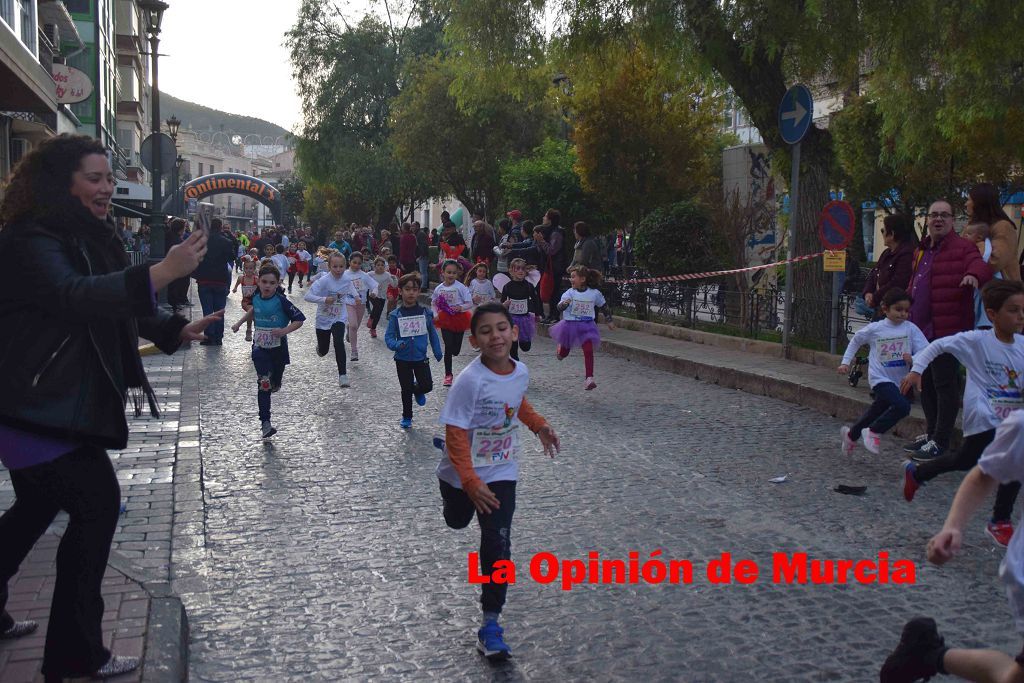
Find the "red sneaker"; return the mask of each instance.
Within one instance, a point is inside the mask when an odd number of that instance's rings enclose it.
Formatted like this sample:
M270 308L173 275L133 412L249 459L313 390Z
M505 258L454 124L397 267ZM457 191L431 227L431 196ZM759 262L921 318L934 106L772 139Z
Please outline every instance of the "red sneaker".
M1008 520L996 521L989 521L986 526L986 531L995 542L1002 547L1007 547L1014 533L1014 528L1012 522Z
M444 387L448 387L452 386L453 380L453 375L449 374L446 374L443 381L443 385Z
M374 339L378 338L377 337L377 334L375 329L371 328L370 331L370 337Z
M916 492L921 485L916 479L916 464L912 461L907 461L904 465L904 474L903 495L907 502L912 502Z

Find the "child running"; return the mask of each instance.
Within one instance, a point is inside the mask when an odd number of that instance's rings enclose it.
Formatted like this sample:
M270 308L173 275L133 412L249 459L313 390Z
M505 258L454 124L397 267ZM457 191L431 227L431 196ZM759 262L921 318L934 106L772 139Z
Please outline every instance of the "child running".
M482 351L460 374L445 402L439 421L445 428L445 439L435 441L445 452L437 468L445 522L450 528L461 529L469 525L475 513L481 530L480 551L481 575L490 576L497 560L510 560L511 523L515 509L520 445L518 427L521 422L540 438L545 453L553 457L560 448L559 439L549 424L534 410L525 398L530 376L525 365L510 358L509 353L516 334L510 315L502 305L492 302L480 306L472 316L470 342ZM507 584L493 582L482 584L482 625L477 634L477 649L492 661L506 660L511 654L498 621L506 596Z
M271 393L277 392L281 387L285 366L290 363L286 335L301 327L306 317L279 291L281 277L280 272L274 265L261 267L259 273L258 296L254 296L251 307L231 329L236 334L243 322L254 321L255 329L251 357L258 376L258 406L262 437L266 440L277 432L271 422Z
M508 273L511 279L501 290L501 302L507 308L518 331L518 340L513 342L510 354L513 359L519 360L518 349L528 352L531 348L536 329L536 316L543 316L543 305L535 286L526 280L526 260L514 257L508 264Z
M361 323L366 309L368 297L376 297L377 283L370 275L362 270L363 255L359 252L354 250L349 259L348 269L343 273L343 279L352 285L353 293L345 298L345 303L347 310L349 323L346 334L348 340L351 346L351 361L358 361L358 336Z
M370 300L370 314L367 326L370 331L371 338L377 339L376 329L385 305L389 298L389 290L398 287L398 278L386 271L386 262L384 258L377 256L373 262L374 268L370 275L377 283L376 296Z
M993 323L993 329L969 331L937 339L914 357L912 370L902 382L901 389L906 393L912 387L921 390L921 374L939 354L950 353L967 368L967 383L963 399L963 442L959 451L921 462L907 461L904 466L904 497L909 503L920 486L940 474L951 471L971 469L994 437L996 428L1011 412L1024 407L1024 399L1021 392L1021 379L1024 374L1024 337L1018 336L1024 326L1024 283L1006 280L991 280L982 291L987 316ZM1014 482L999 486L992 517L985 529L998 544L1005 547L1014 533L1010 515L1021 484Z
M351 282L344 279L347 262L343 254L336 251L329 256L327 271L320 273L304 296L304 300L318 304L315 322L318 356L323 357L327 354L333 341L338 374L339 387L349 387L350 383L347 377L346 354L344 339L347 320L347 307L343 304L344 299L355 295Z
M308 280L310 272L310 263L312 257L306 248L306 243L300 240L297 244L296 259L297 257L296 268L300 289L303 288L303 279Z
M241 306L244 311L249 311L252 306L252 300L258 288L258 280L255 263L252 259L247 256L243 258L243 272L236 280L235 284L232 290L233 294L241 285L242 291L242 297ZM246 322L246 328L245 341L252 341L252 320Z
M402 277L403 273L397 263L397 258L390 255L385 256L383 252L388 251L385 247L381 254L387 261L387 271L395 278L396 282ZM397 306L400 298L400 291L397 285L393 287L389 286L387 290L387 310L386 312L389 316L391 312Z
M578 347L583 350L585 365L585 377L584 388L589 391L597 387L594 377L594 350L600 346L600 336L596 323L596 312L603 312L610 331L614 329L611 312L603 295L596 287L600 284L601 274L582 265L569 269L571 288L563 294L557 307L559 311L564 311L563 319L550 328L549 335L558 343L557 356L559 360L566 358L571 350Z
M488 277L489 273L488 265L485 263L478 263L472 269L467 278L466 284L470 290L474 305L480 305L497 299L497 294L493 285Z
M418 405L423 406L426 402L426 396L433 388L431 372L427 358L428 342L437 361L442 359L441 344L433 324L433 312L417 304L421 288L419 273L410 273L400 278L401 306L389 314L388 325L385 335L385 342L388 348L395 352L394 358L401 389L402 410L401 428L408 429L412 427L412 402L414 397Z
M447 259L442 264L442 282L435 287L431 295L432 306L435 312L435 324L441 331L444 347L445 376L442 386L449 387L453 385L452 357L460 355L464 334L470 327L471 316L469 312L473 306L472 295L469 289L457 280L462 269L458 261Z
M880 683L909 683L930 678L938 674L954 675L971 681L1024 681L1024 650L1013 659L1003 652L992 650L948 648L932 618L918 617L905 624L899 645L886 660L880 672ZM1024 411L1017 410L1010 415L996 428L994 438L960 486L941 531L927 543L928 561L940 566L953 559L961 550L964 529L971 516L998 485L1024 480ZM999 575L1005 587L1016 630L1024 634L1024 538L1014 536L1000 567Z
M297 250L297 245L292 244L288 246L285 254L288 264L288 283L287 292L292 294L292 289L295 278L298 272L298 264L300 259Z
M275 250L271 258L272 263L277 267L283 278L290 268L290 264L283 245L278 244L276 247L267 246Z
M864 447L873 454L880 454L880 437L910 413L910 401L900 392L899 384L906 375L914 354L928 346L928 341L918 327L908 319L912 299L903 289L893 288L884 293L880 306L885 317L864 327L856 333L850 341L837 372L842 375L849 375L849 364L861 346L869 345L869 381L875 397L874 401L854 425L841 428L841 448L844 455L851 454L862 434L864 434Z

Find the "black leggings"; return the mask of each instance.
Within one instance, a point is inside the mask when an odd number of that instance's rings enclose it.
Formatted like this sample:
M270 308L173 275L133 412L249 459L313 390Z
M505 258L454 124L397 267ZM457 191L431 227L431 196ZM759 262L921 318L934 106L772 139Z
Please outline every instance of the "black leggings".
M532 346L532 341L521 340L516 342L513 342L510 353L512 359L519 360L518 350L521 349L525 352L529 352Z
M458 332L442 329L441 333L444 346L444 363L446 375L452 375L452 358L460 354L465 332Z
M297 274L300 286L302 286L303 278L306 274L302 272L294 271L296 272L288 272L288 286L290 290L296 277Z
M480 548L480 575L490 576L497 560L509 560L511 556L511 525L516 503L516 481L495 481L486 485L499 500L501 506L489 513L478 513L468 495L462 489L458 489L441 480L440 487L443 503L443 513L446 524L453 529L466 528L476 514L481 531ZM481 605L484 612L500 613L505 602L508 584L491 582L482 585Z
M428 360L416 361L407 361L396 359L395 362L400 385L404 418L412 418L412 403L414 394L426 394L432 391L433 386Z
M316 328L317 346L317 352L320 357L327 355L333 337L335 354L339 375L346 375L346 363L347 359L344 341L345 329L345 323L341 322L337 322L328 330Z
M370 297L370 310L369 323L370 329L375 330L382 315L386 303L386 299L382 297Z
M943 473L954 471L966 471L972 469L977 463L985 449L994 439L995 429L965 437L959 451L949 452L932 460L920 463L917 467L915 478L918 482L925 482ZM1011 519L1014 505L1021 486L1020 482L1000 484L993 509L992 519L998 521Z

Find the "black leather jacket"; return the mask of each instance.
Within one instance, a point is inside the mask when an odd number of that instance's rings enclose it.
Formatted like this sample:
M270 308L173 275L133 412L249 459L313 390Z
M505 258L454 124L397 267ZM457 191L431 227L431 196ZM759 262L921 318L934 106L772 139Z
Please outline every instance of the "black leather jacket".
M126 447L128 431L124 408L130 383L140 392L149 390L138 353L138 337L140 333L168 354L178 349L180 332L187 320L157 310L152 294L147 265L118 270L101 266L105 260L83 241L57 226L28 225L0 230L0 252L8 269L8 286L0 289L0 422L15 428L109 448Z

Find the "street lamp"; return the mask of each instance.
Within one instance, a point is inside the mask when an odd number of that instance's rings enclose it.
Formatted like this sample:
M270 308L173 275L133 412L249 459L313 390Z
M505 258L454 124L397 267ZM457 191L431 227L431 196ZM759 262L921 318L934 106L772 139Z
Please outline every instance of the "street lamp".
M176 143L177 137L182 122L173 114L169 119L165 121L168 131L168 133L172 140Z
M161 133L159 99L158 72L158 59L159 37L163 15L169 5L162 0L138 0L138 4L144 15L145 29L149 36L152 71L151 106L152 113L151 124L151 132L157 136ZM150 222L150 255L151 261L160 261L165 255L165 241L162 205L161 179L163 170L161 166L162 147L159 143L159 137L155 137L154 141L152 177L152 200Z
M178 196L179 186L179 172L181 164L183 160L181 156L177 155L171 175L171 187L174 199L171 204L172 212L175 216L181 216L182 212L179 208L179 200ZM175 148L175 152L177 152L177 139L179 130L182 122L173 114L165 123L170 137Z

